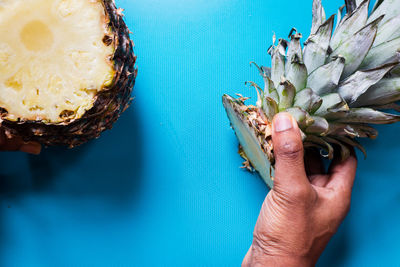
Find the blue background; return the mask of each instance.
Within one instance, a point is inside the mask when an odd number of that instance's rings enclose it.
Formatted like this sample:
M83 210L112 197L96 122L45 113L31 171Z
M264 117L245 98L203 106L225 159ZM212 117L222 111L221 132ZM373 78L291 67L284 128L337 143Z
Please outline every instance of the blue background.
M267 49L271 43L273 32L285 38L293 25L308 36L311 19L311 0L298 1L246 0L119 0L118 5L125 8L126 20L134 35L139 71L133 105L120 119L113 130L106 133L99 139L72 151L56 148L46 149L41 156L29 156L17 153L2 153L0 175L0 266L239 266L252 240L252 232L261 204L268 191L259 177L239 169L242 159L236 154L237 142L221 103L222 93L240 93L254 97L254 92L243 85L246 80L260 81L256 69L249 66L251 60L265 65L269 64ZM399 143L397 139L400 130L398 126L379 127L381 136L375 141L363 141L370 155L367 160L360 159L351 212L320 260L319 266L394 266L400 262L399 244L400 230L398 223L400 218ZM332 14L343 1L325 0L327 13Z

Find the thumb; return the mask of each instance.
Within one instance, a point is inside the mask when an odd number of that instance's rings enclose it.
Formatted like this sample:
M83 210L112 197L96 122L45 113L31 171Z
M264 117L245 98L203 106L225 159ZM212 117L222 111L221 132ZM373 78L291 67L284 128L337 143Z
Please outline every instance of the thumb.
M275 178L274 183L275 187L279 187L281 189L297 188L303 185L309 185L309 182L305 172L304 161L304 152L301 134L296 121L289 113L278 113L273 120L273 125L272 138L276 163L275 164Z

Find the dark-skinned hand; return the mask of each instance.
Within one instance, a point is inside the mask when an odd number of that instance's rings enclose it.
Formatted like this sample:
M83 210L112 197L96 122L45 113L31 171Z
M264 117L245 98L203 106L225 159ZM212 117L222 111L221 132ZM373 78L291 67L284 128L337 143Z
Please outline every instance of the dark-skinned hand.
M39 143L33 142L25 142L20 138L15 137L11 138L8 138L4 131L5 130L0 129L0 151L19 151L27 153L36 155L40 154L41 150L41 146Z
M329 241L349 211L350 205L352 188L356 172L357 162L354 150L350 157L343 162L338 159L334 159L326 173L319 155L312 152L304 158L304 150L299 129L296 121L287 113L280 113L273 119L273 136L274 152L276 160L274 186L268 194L262 206L260 214L254 230L253 242L243 262L243 266L280 266L291 267L314 266Z

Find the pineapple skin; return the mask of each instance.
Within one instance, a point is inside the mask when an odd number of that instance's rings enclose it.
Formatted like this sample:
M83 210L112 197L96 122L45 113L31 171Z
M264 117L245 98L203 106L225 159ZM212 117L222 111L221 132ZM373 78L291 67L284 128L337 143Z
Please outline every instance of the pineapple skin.
M106 43L111 42L114 46L114 53L111 60L114 64L115 75L112 84L107 88L101 91L95 96L96 100L92 108L85 113L80 119L65 122L57 124L47 123L40 121L13 121L2 119L1 127L9 138L16 137L20 137L26 142L35 141L47 146L67 146L71 148L78 146L91 140L99 137L102 132L106 130L111 129L120 116L129 106L132 100L131 95L137 74L137 69L135 68L136 56L133 50L134 45L130 37L130 32L124 21L121 10L116 8L114 0L102 0L102 2L108 22L108 26L113 34L113 40L102 40Z

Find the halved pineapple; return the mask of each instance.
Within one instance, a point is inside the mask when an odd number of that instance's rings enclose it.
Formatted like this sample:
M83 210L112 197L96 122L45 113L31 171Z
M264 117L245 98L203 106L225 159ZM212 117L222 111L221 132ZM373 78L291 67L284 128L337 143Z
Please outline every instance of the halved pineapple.
M0 0L0 63L0 101L2 124L9 135L21 136L28 141L34 140L49 145L64 145L75 146L97 136L104 130L111 127L120 114L128 105L136 74L134 63L133 45L129 38L129 31L122 19L121 10L117 10L113 1L105 0Z

